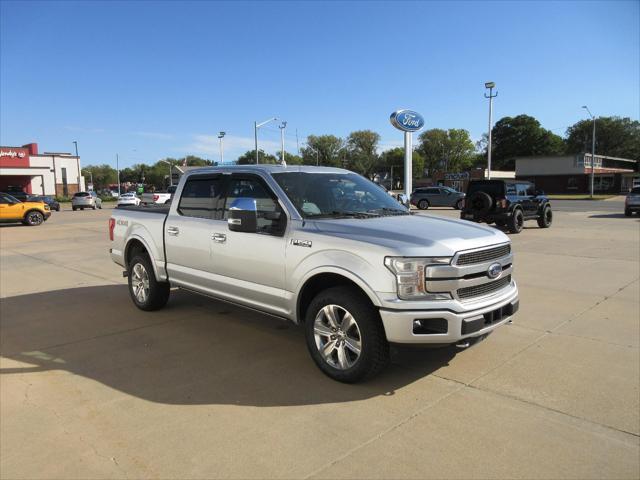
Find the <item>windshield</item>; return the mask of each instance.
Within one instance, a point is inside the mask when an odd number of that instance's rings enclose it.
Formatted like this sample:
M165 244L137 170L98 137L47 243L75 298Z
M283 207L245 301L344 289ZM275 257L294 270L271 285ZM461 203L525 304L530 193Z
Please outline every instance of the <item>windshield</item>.
M304 218L333 217L352 217L365 218L371 216L409 214L407 210L376 184L355 173L341 173L281 172L272 174L274 178L287 195L298 211Z

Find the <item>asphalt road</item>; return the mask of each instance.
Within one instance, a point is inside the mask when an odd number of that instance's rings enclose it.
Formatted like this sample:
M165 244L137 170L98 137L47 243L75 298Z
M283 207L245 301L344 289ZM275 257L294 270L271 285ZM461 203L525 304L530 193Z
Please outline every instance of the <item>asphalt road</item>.
M174 291L165 310L145 313L133 307L120 268L109 260L106 210L56 213L40 227L0 226L0 479L29 478L489 478L640 478L640 220L611 213L558 211L549 230L528 221L522 234L512 236L521 306L513 324L504 326L470 349L394 349L392 365L371 382L345 386L322 375L309 358L299 327L183 291ZM460 213L450 209L431 210L422 213L456 218Z

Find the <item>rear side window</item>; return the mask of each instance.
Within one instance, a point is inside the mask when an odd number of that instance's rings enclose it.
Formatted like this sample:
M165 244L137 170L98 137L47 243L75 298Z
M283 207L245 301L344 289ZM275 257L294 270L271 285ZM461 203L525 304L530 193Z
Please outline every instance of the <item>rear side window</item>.
M424 193L427 194L434 194L436 195L440 193L440 190L437 188L427 188Z
M506 194L509 195L513 196L517 195L515 184L507 184L505 185L506 189Z
M517 184L516 187L518 196L525 196L529 195L528 190L529 185L525 184Z
M216 208L221 186L221 176L215 177L194 177L187 180L183 189L178 208L178 212L180 215L199 218L214 219L219 218Z

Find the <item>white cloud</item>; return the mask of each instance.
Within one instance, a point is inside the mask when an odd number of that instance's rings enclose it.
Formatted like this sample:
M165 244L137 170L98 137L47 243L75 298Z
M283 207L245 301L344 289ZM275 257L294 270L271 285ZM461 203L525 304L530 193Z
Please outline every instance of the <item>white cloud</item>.
M253 137L245 137L230 135L226 135L223 140L225 161L230 161L234 160L246 152L255 148ZM199 134L193 136L193 142L183 149L190 154L201 154L208 155L215 158L219 155L219 139L214 135L205 135ZM275 154L280 148L280 143L275 141L263 139L259 139L258 145L260 149L264 150L268 153Z
M101 133L105 132L105 129L101 128L89 128L74 126L64 126L63 128L66 130L75 132L90 133Z
M136 131L138 132L133 132L133 134L138 136L155 139L163 139L168 140L173 139L176 137L172 134L164 133L160 132L140 131Z

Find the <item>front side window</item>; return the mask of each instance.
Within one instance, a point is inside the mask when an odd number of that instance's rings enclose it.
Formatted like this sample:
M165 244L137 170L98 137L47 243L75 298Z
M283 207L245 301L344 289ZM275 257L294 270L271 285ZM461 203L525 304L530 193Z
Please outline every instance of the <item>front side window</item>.
M219 215L216 207L220 193L221 183L221 176L214 177L193 177L188 179L185 184L180 198L180 202L177 210L180 215L199 218L212 219L218 219Z
M235 200L239 198L250 198L255 199L257 211L257 232L278 235L283 232L286 220L283 212L275 197L265 184L257 178L246 177L246 178L233 176L229 183L227 189L223 215L224 220L228 219L228 215L229 209Z
M398 202L374 183L355 173L343 173L279 172L273 174L274 179L284 191L301 216L307 218L357 216L375 216L385 214L408 214L407 210L401 206Z

